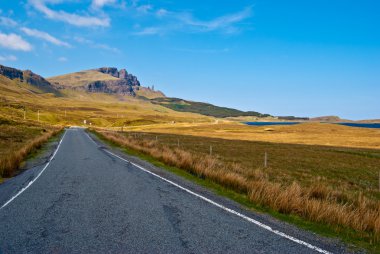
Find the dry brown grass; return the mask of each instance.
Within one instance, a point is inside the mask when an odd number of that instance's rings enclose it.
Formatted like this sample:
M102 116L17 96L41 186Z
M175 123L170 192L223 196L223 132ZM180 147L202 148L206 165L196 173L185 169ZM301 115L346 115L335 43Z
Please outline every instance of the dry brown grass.
M305 187L294 181L291 185L271 181L268 175L262 170L258 169L252 170L245 168L236 163L226 163L212 156L204 155L162 145L153 140L142 139L120 133L97 130L103 137L115 143L147 154L163 162L168 165L177 167L187 171L201 178L206 178L235 191L246 195L253 203L268 207L283 214L296 215L310 221L331 225L337 229L348 228L354 230L361 236L373 242L378 242L380 235L380 203L376 200L371 200L363 195L350 196L338 190L334 190L326 186L317 179L313 185Z
M311 123L306 123L288 126L260 126L250 126L242 124L230 122L221 122L218 124L202 123L174 124L166 124L145 126L131 127L127 130L132 131L186 135L219 138L234 140L259 141L267 142L297 144L318 145L330 146L349 147L380 149L380 129L357 128L333 124Z
M22 147L16 150L10 150L6 153L1 155L0 160L0 177L12 177L19 168L24 159L33 151L39 148L50 138L58 133L62 128L58 128L56 129L50 130L39 136L30 141L26 142Z

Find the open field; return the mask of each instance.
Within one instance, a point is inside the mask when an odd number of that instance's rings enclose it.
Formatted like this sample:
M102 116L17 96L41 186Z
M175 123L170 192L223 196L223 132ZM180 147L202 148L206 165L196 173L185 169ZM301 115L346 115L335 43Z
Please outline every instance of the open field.
M158 133L186 135L220 138L234 140L259 141L267 142L282 143L316 145L331 146L380 149L380 129L355 128L333 124L315 123L306 123L290 126L248 126L243 124L224 121L219 121L219 123L201 123L167 124L140 126L128 128L129 131L151 132Z
M147 154L161 161L170 166L175 166L191 173L201 178L206 178L244 195L252 202L271 209L282 214L294 215L310 221L329 225L338 235L342 233L346 237L377 245L380 235L380 195L378 178L380 169L380 150L303 145L283 144L221 139L168 134L150 133L121 133L100 131L102 135L113 142ZM268 167L264 169L264 155L266 151L268 155ZM212 146L212 156L210 156L210 146Z
M32 124L28 122L15 122L0 118L0 183L3 177L11 177L16 173L22 162L32 151L39 148L50 138L58 133L63 128L46 125Z
M335 189L337 186L340 190L353 195L361 192L369 197L380 200L379 184L380 158L380 150L309 145L302 145L247 141L211 138L183 135L151 133L133 133L129 135L142 139L155 141L157 137L158 143L169 147L172 149L180 148L193 153L204 155L210 154L210 147L213 156L228 164L232 163L236 163L247 169L259 169L264 171L268 175L269 180L288 185L297 180L302 186L309 187L317 182ZM265 153L267 153L267 168L264 168L264 163Z

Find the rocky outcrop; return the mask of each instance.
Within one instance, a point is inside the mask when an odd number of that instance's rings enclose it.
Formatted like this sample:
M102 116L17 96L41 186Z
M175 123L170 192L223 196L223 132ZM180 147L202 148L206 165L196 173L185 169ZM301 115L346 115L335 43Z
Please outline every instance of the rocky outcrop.
M118 80L104 80L94 81L86 85L85 89L90 92L116 93L126 95L130 95L134 96L136 95L135 91L138 90L141 85L139 81L136 76L130 74L124 69L119 70L113 67L103 67L94 70L102 73L107 74L113 77L118 78Z
M121 69L118 73L119 74L119 78L122 79L128 79L128 73L125 69Z
M41 76L36 74L29 70L22 71L17 69L0 65L0 75L2 75L10 79L15 80L13 79L18 79L21 81L29 84L39 88L40 89L44 92L49 93L53 93L57 95L61 94L52 86L50 82L49 82Z
M27 71L23 71L23 80L29 84L43 88L48 88L52 87L51 83L49 82L41 76L36 74L29 70L25 70Z
M127 80L120 79L120 80L99 81L95 81L88 84L86 88L87 91L92 92L113 93L135 96L136 95L133 87L129 84Z
M130 86L140 86L140 82L138 81L137 77L131 74L127 74L129 73L124 69L121 69L120 72L117 68L111 67L103 67L95 70L103 73L108 74L114 77L119 78L123 80L126 80Z
M23 72L17 69L11 68L12 67L8 67L1 65L0 66L0 75L2 75L8 78L13 80L14 79L20 79L22 82L23 78Z
M98 71L103 73L108 74L114 77L119 78L119 73L117 68L111 67L101 67L103 68L95 69Z

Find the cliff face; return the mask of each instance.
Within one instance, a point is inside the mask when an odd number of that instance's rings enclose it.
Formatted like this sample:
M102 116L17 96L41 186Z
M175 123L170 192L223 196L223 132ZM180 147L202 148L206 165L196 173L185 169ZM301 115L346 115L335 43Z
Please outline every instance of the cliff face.
M44 92L49 93L53 93L59 96L59 92L52 86L50 82L49 82L41 76L36 74L29 70L22 71L17 69L0 65L0 75L2 75L12 80L17 79L21 81L37 87L43 91Z
M124 69L118 70L117 68L109 67L103 67L94 70L102 73L107 74L113 77L118 78L117 80L104 80L94 81L87 84L84 88L89 92L98 92L111 93L115 93L134 96L137 95L135 91L139 90L140 84L136 76L130 74Z
M137 77L131 74L127 74L129 73L125 70L127 69L121 69L120 72L117 68L111 67L103 67L95 70L105 74L108 74L114 77L122 79L127 81L128 85L133 86L140 86L140 82L138 81Z
M14 79L20 79L22 82L23 78L23 72L19 70L13 68L0 65L0 75L2 75L8 78L13 80Z
M127 81L125 80L111 80L107 81L95 81L90 83L86 86L86 90L89 92L94 92L113 93L135 96L136 95L133 87L129 85Z
M32 85L42 87L44 88L51 87L50 81L49 83L46 79L45 79L39 75L36 74L29 70L25 70L27 71L23 71L23 77L24 81Z

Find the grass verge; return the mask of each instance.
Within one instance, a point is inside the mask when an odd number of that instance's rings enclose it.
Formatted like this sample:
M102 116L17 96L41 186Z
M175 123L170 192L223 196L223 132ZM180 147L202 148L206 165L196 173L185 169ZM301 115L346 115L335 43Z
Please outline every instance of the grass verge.
M127 136L124 134L100 131L97 135L115 145L123 147L126 152L141 157L157 166L165 168L174 173L196 182L201 185L212 189L218 194L228 197L250 208L268 213L280 219L329 237L338 237L344 241L367 249L373 252L379 251L378 236L379 207L377 203L370 202L365 197L361 196L357 199L341 198L341 193L334 192L323 186L316 185L306 189L295 182L289 185L283 185L270 181L264 173L256 170L248 178L241 173L243 169L236 164L227 164L209 156L201 156L176 148L170 148L151 140L137 139L131 135Z
M62 127L31 125L8 121L8 122L1 124L1 128L0 135L3 139L0 143L0 179L12 177L17 173L23 161L35 153L45 143L54 136L62 131Z

